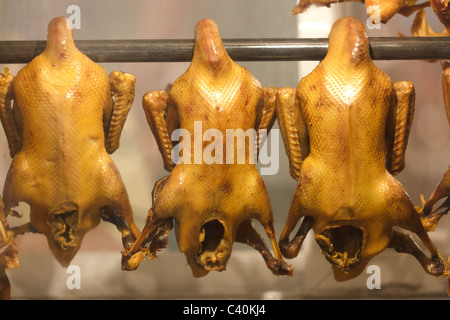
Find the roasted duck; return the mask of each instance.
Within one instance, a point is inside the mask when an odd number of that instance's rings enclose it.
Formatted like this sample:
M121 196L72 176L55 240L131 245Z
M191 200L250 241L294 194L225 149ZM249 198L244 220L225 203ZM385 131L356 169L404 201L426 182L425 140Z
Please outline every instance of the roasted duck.
M416 37L441 36L450 36L450 15L449 0L431 0L431 5L438 18L444 25L445 29L440 33L434 31L429 25L426 19L426 13L422 10L417 13L411 28L412 35ZM423 219L426 227L430 230L434 229L442 215L447 212L450 207L450 200L443 203L438 210L436 210L435 214L431 215L434 205L441 199L450 195L450 168L449 168L429 199L424 204L422 212ZM448 121L450 125L450 68L448 62L443 62L442 65L444 69L442 77L442 85L444 101Z
M423 209L421 213L424 226L429 230L434 230L444 214L447 214L450 208L450 165L428 200L424 202ZM444 26L444 30L440 33L436 32L431 28L426 20L426 13L422 10L418 12L414 20L411 30L413 36L450 36L450 0L431 0L431 5L435 14ZM444 102L448 121L450 125L450 64L448 60L441 63L444 70L442 78L442 83ZM446 276L449 280L448 294L450 297L450 256L447 261ZM447 199L437 208L433 209L438 201L447 197Z
M436 221L444 214L450 210L450 200L448 197L450 196L450 166L439 183L429 199L425 203L422 211L422 215L430 220L430 216L433 215ZM447 67L443 73L442 81L443 87L444 99L445 109L446 107L447 118L450 125L450 67ZM433 207L437 202L446 197L447 197L446 201L443 202L437 210L433 211ZM435 224L438 222L434 222L431 224Z
M450 165L428 200L424 204L421 214L424 226L431 231L435 229L442 216L448 213L450 209ZM450 123L450 67L447 67L443 73L442 81L444 98L444 102L449 123ZM450 296L450 256L448 259L446 270L446 276L449 281L448 295ZM434 208L438 201L445 198L446 198L438 208Z
M446 29L441 33L435 32L429 25L426 20L426 15L424 10L417 13L411 30L413 35L418 37L423 36L450 36L450 0L432 0L431 3L433 10L444 25ZM450 195L450 168L449 168L429 199L425 203L422 211L422 215L426 221L429 229L433 229L436 225L442 215L450 209L450 200L445 201L435 213L432 218L431 215L434 205L441 199ZM450 66L448 62L443 62L442 65L444 69L442 77L442 84L444 103L449 124L450 124Z
M414 12L429 6L429 1L420 4L416 4L417 0L347 0L300 0L300 1L293 11L294 15L305 12L311 5L324 6L329 7L331 3L352 2L365 2L366 7L369 14L380 14L379 20L382 24L388 21L397 13L403 14L404 16L408 16ZM377 17L373 17L375 22ZM373 10L375 8L378 10Z
M293 258L298 254L304 239L311 228L315 233L315 238L327 260L332 264L336 280L341 281L356 277L362 272L369 261L388 247L411 254L417 258L427 273L434 275L443 275L442 259L423 226L419 214L401 184L392 176L402 171L405 165L404 157L413 116L415 98L413 85L406 81L393 84L388 76L376 67L370 57L368 38L362 23L352 16L336 21L329 35L329 49L326 57L313 72L301 80L296 90L289 88L279 88L276 106L278 119L290 165L290 173L298 181L285 227L278 242L284 257ZM393 229L399 227L415 233L431 253L431 258L427 257L415 243L411 236ZM301 218L301 224L295 236L290 241L289 236Z
M67 266L79 249L84 235L99 224L101 218L115 224L122 234L124 246L133 243L139 232L133 220L133 214L125 188L115 164L109 155L118 148L122 128L134 98L135 77L121 72L114 72L108 77L104 69L79 52L74 44L71 26L63 16L49 22L47 44L43 53L36 57L14 77L6 71L0 75L0 116L13 159L4 185L5 216L17 213L14 208L20 201L30 205L30 222L16 228L8 228L5 217L1 233L2 246L12 248L15 236L27 232L37 232L45 235L52 253L63 266Z
M134 270L145 256L154 257L157 250L165 245L164 236L170 232L174 219L177 240L180 251L184 253L195 277L205 276L210 270L221 271L225 269L235 241L246 243L260 252L270 270L276 274L291 274L291 269L283 260L276 241L270 202L264 183L254 164L254 153L246 148L244 162L239 163L238 147L234 148L234 137L230 145L224 140L218 140L218 136L225 137L230 131L242 130L247 132L271 128L275 119L275 108L276 90L272 88L262 88L257 80L244 68L236 64L227 54L215 23L206 19L198 22L195 29L195 42L192 63L184 74L173 83L168 94L163 91L152 91L143 96L143 105L149 124L158 144L166 168L171 173L156 184L153 193L153 206L149 212L145 226L135 244L129 251L124 253L123 269ZM274 257L250 222L253 218L261 222L274 250ZM171 138L177 129L183 133L183 141L172 143ZM172 155L175 150L174 146L179 149L176 154L182 153L183 161L174 161ZM206 160L204 154L213 155L214 161ZM205 138L209 132L215 132L214 138ZM211 140L215 141L216 148L211 152ZM196 146L196 139L203 140ZM230 150L234 150L232 154L225 155Z

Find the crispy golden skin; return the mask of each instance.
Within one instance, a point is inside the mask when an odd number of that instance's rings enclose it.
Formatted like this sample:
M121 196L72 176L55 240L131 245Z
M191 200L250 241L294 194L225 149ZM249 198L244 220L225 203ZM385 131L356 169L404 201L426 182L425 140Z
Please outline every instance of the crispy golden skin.
M226 157L226 130L270 129L275 119L275 106L276 90L272 88L262 88L257 80L244 68L234 63L225 50L216 25L213 21L206 19L198 22L195 29L195 43L192 63L186 72L174 82L168 94L161 91L151 91L143 97L143 107L163 158L165 169L171 172L154 186L154 202L141 235L132 249L124 255L123 268L129 270L135 269L146 253L153 257L156 249L165 244L159 239L171 230L173 218L179 250L185 254L194 276L198 277L206 275L211 270L221 271L225 269L234 241L244 242L260 251L268 267L276 274L291 274L291 269L282 259L275 236L271 206L263 181L255 167L253 154L246 151L245 164L237 164ZM203 140L202 145L196 148L194 140L204 135L208 129L215 129L223 138L223 154L219 158L222 162L208 163L196 160L195 155L200 150L200 155L206 151L211 142ZM171 156L173 145L170 139L174 130L180 127L192 137L189 145L192 151L183 163L174 164ZM260 221L274 249L274 258L251 223L252 218ZM202 131L195 133L195 122L202 124ZM236 158L237 146L231 155Z
M424 226L429 230L434 230L443 215L447 214L450 209L450 165L428 200L424 204L421 215ZM450 67L447 67L443 73L442 81L444 98L444 102L446 110L447 118L450 124ZM450 297L450 257L448 257L445 274L449 282L447 292ZM437 202L445 197L447 199L437 208L433 210L433 209Z
M438 36L449 36L450 28L450 10L449 6L450 2L447 0L432 0L431 3L433 10L443 24L445 28L441 33L435 32L429 25L426 19L426 14L424 10L419 11L416 16L413 24L411 28L412 35L417 37ZM435 228L437 223L444 213L448 212L449 206L449 201L444 202L436 212L432 215L433 206L441 199L450 195L450 170L449 168L439 183L428 201L425 202L422 214L424 221L426 227L430 230ZM444 103L449 124L450 124L450 68L448 62L443 62L442 65L444 69L442 77L442 84Z
M114 72L108 77L103 68L78 51L73 40L72 30L64 17L53 19L49 24L46 50L23 68L14 79L7 71L0 75L1 84L0 97L0 115L13 159L5 183L4 191L5 213L14 214L13 208L21 201L30 205L30 222L22 226L2 231L7 236L2 239L4 243L11 243L16 235L30 231L44 234L54 255L63 266L68 265L80 247L84 235L99 224L101 218L114 223L122 233L124 243L133 243L139 232L133 221L132 211L127 194L119 173L109 154L119 147L120 133L134 97L134 76L120 72Z
M422 211L422 215L429 225L429 229L433 229L436 225L440 218L450 210L450 200L448 197L450 196L450 166L449 168L440 181L436 187L434 191L430 197L425 203ZM447 118L450 125L450 66L444 70L442 78L442 82L444 101L447 117ZM434 205L441 199L445 198L447 197L446 201L441 204L439 208L433 211Z
M395 14L399 13L408 16L414 12L430 5L428 1L420 4L416 4L417 0L301 0L298 4L293 10L293 15L304 13L311 5L324 6L329 7L331 3L352 2L360 2L365 3L366 7L371 15L376 12L380 14L380 22L385 23L389 21ZM371 10L371 8L378 8L378 10L376 11Z
M401 185L393 176L404 168L404 157L414 109L414 88L410 82L392 83L389 77L375 66L370 57L368 39L362 23L355 18L349 17L336 21L329 36L329 49L326 57L311 74L302 79L296 90L289 88L279 88L276 108L283 139L290 162L290 172L298 182L286 224L279 241L281 251L286 258L293 258L298 254L303 240L311 228L315 233L315 238L328 261L332 264L336 280L342 281L358 276L369 261L387 247L392 247L399 251L413 254L430 274L441 275L443 271L443 262L421 223L420 216ZM394 226L415 232L431 253L431 258L426 257L409 235L394 230ZM301 225L293 240L288 239L297 223L303 217Z
M422 212L422 221L427 230L434 230L443 215L447 214L450 208L450 165L428 200L424 204ZM435 32L428 24L426 20L426 13L422 10L417 13L411 31L414 36L450 36L450 0L431 0L431 7L438 18L445 28L441 33ZM450 124L450 64L447 60L441 63L444 70L442 77L442 84L444 103L448 120ZM450 297L450 256L447 262L445 274L449 281L448 294ZM432 210L438 201L447 197L447 199L437 208Z
M428 200L424 202L424 205L421 214L422 222L426 229L431 231L435 229L443 215L447 214L450 209L450 166L449 166ZM444 101L448 122L450 123L450 67L448 67L443 71L442 82ZM450 257L447 259L445 275L448 280L448 288L447 292L450 297ZM434 208L437 202L444 198L446 198L438 208Z

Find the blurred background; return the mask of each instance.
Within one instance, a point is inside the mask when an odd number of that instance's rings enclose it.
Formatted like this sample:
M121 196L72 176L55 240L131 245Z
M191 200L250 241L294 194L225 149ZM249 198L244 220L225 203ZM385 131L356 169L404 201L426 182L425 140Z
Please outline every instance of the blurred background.
M247 246L235 243L226 272L213 272L201 279L193 278L184 256L178 249L173 232L169 235L170 245L154 260L145 260L133 273L120 270L121 246L120 235L115 227L103 222L86 236L81 249L71 264L79 266L81 271L81 289L68 289L66 284L69 274L56 261L50 253L44 235L28 234L17 238L21 268L8 271L12 286L12 298L20 299L37 298L65 299L78 298L267 298L271 299L334 298L445 298L447 281L427 275L413 257L387 249L369 263L379 266L381 271L381 290L368 290L366 283L370 274L361 274L358 278L342 283L335 281L329 264L321 254L311 231L298 257L288 261L296 268L294 277L276 277L268 270L259 254ZM329 8L312 7L303 15L293 16L291 12L298 0L152 0L108 1L2 0L0 4L0 40L46 40L48 21L57 16L72 16L66 9L72 5L79 6L81 15L80 28L74 31L75 40L118 39L192 39L195 25L200 19L209 18L217 22L222 38L326 38L335 19L351 15L367 21L365 6L359 2L334 4ZM376 65L388 74L393 81L406 80L413 82L416 89L416 111L406 156L406 168L397 178L402 183L415 205L421 206L420 195L428 198L450 163L450 132L444 108L441 83L442 69L440 64L421 61L375 61ZM155 141L147 123L141 102L142 96L149 90L162 90L182 74L189 63L101 63L108 74L114 70L128 72L136 76L136 96L121 137L121 146L112 156L121 174L129 195L138 227L143 228L148 210L151 206L151 193L154 183L166 174ZM296 87L300 79L312 71L319 61L302 62L240 62L265 86L285 86ZM288 162L280 141L280 167L277 175L263 176L271 199L277 233L282 232L296 184L288 173ZM380 29L368 30L369 36L387 37L397 36L399 32L409 37L413 17L396 16ZM450 254L449 237L450 219L444 217L436 230L430 235L444 257ZM4 135L0 135L0 184L2 186L11 161ZM431 9L426 9L428 20L436 32L443 29ZM10 219L12 225L28 221L27 206L22 203L19 208L25 215L20 219ZM0 65L2 71L6 66L14 76L24 64Z

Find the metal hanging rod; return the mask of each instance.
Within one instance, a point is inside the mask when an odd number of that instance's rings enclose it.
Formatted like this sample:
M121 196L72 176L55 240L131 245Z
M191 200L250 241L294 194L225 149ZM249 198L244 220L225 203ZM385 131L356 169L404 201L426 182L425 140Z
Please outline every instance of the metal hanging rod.
M163 40L79 40L75 42L78 49L94 61L102 63L113 62L190 62L192 57L194 40L176 39L165 39ZM321 60L325 57L328 47L328 38L318 39L223 39L224 45L231 58L237 61L316 61ZM371 55L374 60L450 60L450 37L371 37L370 41ZM47 41L0 41L0 63L4 64L27 63L44 50Z

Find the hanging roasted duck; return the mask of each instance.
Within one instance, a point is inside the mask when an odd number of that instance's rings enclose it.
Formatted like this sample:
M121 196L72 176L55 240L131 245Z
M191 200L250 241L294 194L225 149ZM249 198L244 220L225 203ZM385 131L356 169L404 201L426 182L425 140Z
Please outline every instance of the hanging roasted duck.
M450 209L450 166L449 166L428 200L424 202L424 205L421 213L424 225L430 230L434 230L443 215L446 215ZM444 101L448 121L450 125L450 67L448 67L443 71L442 82ZM450 297L450 257L448 258L446 275L449 280L448 294ZM434 208L438 201L445 198L446 198L438 208Z
M421 213L424 226L430 231L435 229L443 215L447 214L450 207L450 166L428 200L424 202L424 205ZM411 30L412 35L416 37L441 36L450 36L450 0L431 0L431 7L441 23L445 26L442 32L436 32L431 28L426 19L426 12L422 10L418 12L414 20ZM442 83L444 103L448 120L450 124L450 65L449 61L443 61L441 64L444 70L442 77ZM449 280L448 294L450 295L450 256L447 265L446 275ZM437 208L433 209L438 201L447 197L447 199Z
M431 5L436 15L445 28L441 33L436 32L431 28L426 19L426 13L422 10L418 12L414 20L411 30L412 35L416 37L441 36L450 36L450 0L431 0ZM433 207L439 200L450 195L450 168L449 168L429 199L425 202L422 213L423 218L430 230L435 228L442 215L446 213L450 207L450 203L449 200L446 201L432 214ZM442 83L444 102L448 121L450 125L450 68L448 62L443 62L442 65L444 69L442 77Z
M365 3L368 14L374 18L374 22L378 21L379 18L379 22L384 23L388 22L395 14L399 13L405 16L409 16L414 12L429 6L430 5L429 1L423 2L425 3L416 4L417 0L300 0L300 1L293 11L293 15L304 13L311 5L331 7L329 6L333 3L352 2L358 2ZM373 15L380 15L376 17ZM440 0L433 0L438 1Z
M430 224L430 229L433 229L443 214L447 213L450 208L450 200L448 199L435 211L432 213L434 205L441 199L450 196L450 166L437 186L430 198L425 203L422 211L422 215ZM412 30L413 36L448 36L450 33L450 9L449 5L450 1L446 0L436 0L432 2L433 9L446 29L440 34L434 32L428 24L425 17L425 12L419 12L415 20ZM443 62L442 65L444 69L442 77L442 84L444 103L449 124L450 124L450 66L448 62Z
M5 216L17 214L15 207L22 201L30 206L30 222L18 227L8 228L4 217L1 232L2 246L11 248L15 237L26 232L37 232L45 235L52 253L63 266L67 266L80 248L84 235L99 224L102 218L115 224L122 234L124 246L133 243L139 232L133 220L133 214L126 190L116 166L109 154L118 148L121 131L134 98L135 76L121 72L112 72L109 78L103 68L95 63L79 51L74 44L71 26L63 16L49 22L46 49L21 70L15 78L6 69L4 74L0 74L0 116L13 159L6 178L3 195L5 206Z
M329 49L326 57L313 72L301 80L296 90L291 88L279 88L276 107L281 132L290 164L290 174L298 181L285 227L278 242L284 257L293 258L298 254L304 239L310 230L314 231L316 240L327 260L331 263L335 277L339 281L350 279L359 275L371 259L388 247L411 254L417 258L427 273L437 276L443 274L443 261L423 226L418 212L400 183L394 178L405 166L405 152L413 116L415 96L413 84L403 81L393 84L388 76L376 67L370 56L368 38L362 23L352 16L335 21L329 36ZM416 234L430 252L432 257L427 257L409 235L393 228L400 227ZM300 219L301 224L293 239L288 239Z
M146 255L153 259L157 250L164 246L164 236L170 232L174 219L176 236L180 251L184 253L195 277L201 277L213 270L224 271L235 241L246 243L260 252L268 267L274 274L291 274L291 269L283 260L276 241L270 202L264 183L255 166L255 154L245 147L245 157L239 156L238 141L228 139L229 132L258 132L270 130L275 120L276 88L262 88L259 82L244 68L235 63L226 52L215 23L207 18L198 22L195 29L195 42L192 63L184 74L174 82L168 93L161 91L152 91L143 96L143 106L151 129L161 152L165 169L171 173L156 184L153 193L153 205L149 212L145 227L132 249L124 253L123 269L133 270ZM252 219L258 220L262 224L274 251L274 257L257 231L252 225ZM177 129L182 136L181 142L172 142L171 138ZM175 162L172 155L178 147L177 155L183 153ZM257 138L257 149L262 140ZM252 139L246 143L253 144ZM211 150L213 142L215 147Z

